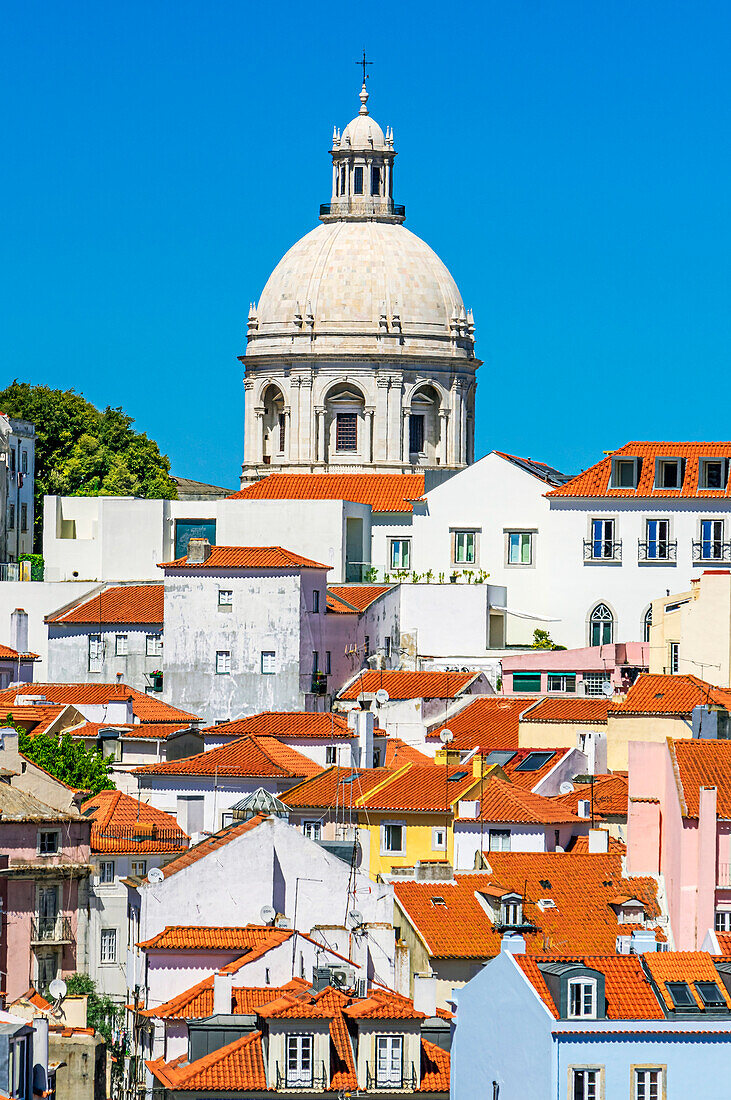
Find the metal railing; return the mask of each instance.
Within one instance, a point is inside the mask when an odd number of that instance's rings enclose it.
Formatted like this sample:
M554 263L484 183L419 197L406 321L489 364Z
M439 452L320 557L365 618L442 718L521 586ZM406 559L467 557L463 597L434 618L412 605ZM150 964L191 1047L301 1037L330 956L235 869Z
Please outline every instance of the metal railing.
M403 1066L400 1072L394 1073L391 1069L385 1070L379 1069L378 1065L366 1064L366 1086L367 1090L374 1089L416 1090L418 1083L414 1063L409 1066Z
M638 540L638 561L643 562L668 561L677 561L677 540L652 540L644 541Z
M601 561L614 562L622 560L622 540L613 541L606 539L584 539L583 543L584 561Z
M0 582L7 581L20 581L20 563L0 563Z
M41 916L31 918L31 943L72 943L71 923L70 918L58 915L49 917Z
M366 583L371 572L372 568L371 562L366 562L346 561L345 570L345 577L346 583Z
M692 546L692 560L695 562L708 562L731 561L731 542L728 542L712 539L710 540L693 541Z
M277 1091L284 1089L311 1089L319 1091L326 1089L328 1084L325 1063L321 1062L318 1070L314 1066L309 1070L298 1069L294 1070L285 1065L283 1067L276 1063L276 1087Z
M357 213L401 217L405 217L405 205L395 203L389 198L370 199L359 196L351 196L340 199L333 202L320 204L320 217L326 217L349 213Z

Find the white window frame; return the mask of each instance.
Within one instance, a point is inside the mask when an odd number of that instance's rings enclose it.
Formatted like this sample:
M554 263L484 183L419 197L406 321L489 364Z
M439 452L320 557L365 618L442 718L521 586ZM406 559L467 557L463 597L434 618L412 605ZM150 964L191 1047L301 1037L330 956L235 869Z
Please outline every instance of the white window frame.
M233 606L233 590L220 588L218 590L218 606L230 608Z
M391 538L389 541L389 566L392 571L409 571L412 567L411 538Z
M682 459L674 456L661 456L656 458L654 486L655 489L661 489L666 492L681 492L683 485L683 472ZM663 471L666 465L675 465L677 468L677 480L678 484L675 486L666 486L662 484L661 477L661 471Z
M523 922L523 898L512 897L508 900L501 900L501 920L504 925L515 927L520 926Z
M320 820L313 820L309 819L302 822L302 831L304 836L314 841L319 841L322 837L322 824Z
M90 633L88 636L88 671L91 673L101 673L103 669L104 657L104 643L102 633Z
M666 1093L666 1080L667 1066L663 1064L650 1064L640 1066L632 1065L632 1083L631 1100L664 1100ZM653 1074L657 1077L656 1082L651 1081Z
M130 870L132 875L143 879L147 873L147 859L135 859L130 861Z
M597 1019L597 979L584 976L576 978L569 978L567 984L567 1019ZM572 1004L573 994L576 989L579 993L578 1011Z
M336 745L328 745L325 749L325 762L326 766L337 765L338 750Z
M600 601L591 608L588 618L588 642L589 648L604 645L609 645L614 643L617 623L616 617L613 611L605 601ZM600 626L600 637L598 641L594 641L593 634L593 628L595 624ZM610 624L610 637L606 641L603 636L606 631L606 624ZM597 615L602 608L607 612L609 617Z
M599 697L603 696L603 684L608 679L604 673L600 672L587 673L585 672L582 677L583 695L590 697Z
M117 963L117 928L103 928L100 930L99 953L99 959L100 965L113 965ZM111 943L111 951L109 946Z
M124 657L128 656L128 634L124 633L115 635L115 657Z
M112 860L104 860L99 862L99 885L109 885L113 883L115 879L115 862Z
M276 651L261 651L261 673L264 675L272 675L276 674Z
M147 657L152 657L159 658L162 654L163 650L162 633L146 634L146 647L145 651Z
M231 651L217 650L215 658L215 669L216 675L230 675L231 671Z
M456 566L477 566L479 561L479 528L454 528L451 533L452 551L452 564ZM471 538L472 558L467 557ZM464 556L460 558L460 551Z
M314 1035L305 1033L291 1033L285 1036L285 1049L286 1087L312 1087L314 1076Z
M645 518L645 551L644 562L661 562L665 563L671 560L672 525L669 517L659 516L650 516ZM657 532L654 539L650 538L650 524L666 525L666 533L664 539ZM655 548L655 554L650 553L651 543ZM664 553L659 552L664 547Z
M406 821L390 820L381 822L380 831L380 843L381 855L402 856L406 854L407 829ZM401 834L401 846L399 849L387 847L388 830L393 827L400 827L402 831Z
M591 545L591 557L585 560L593 562L616 562L620 560L617 555L617 548L620 542L617 536L618 525L616 517L610 516L592 516L589 520L589 541ZM600 553L595 553L597 546L599 546ZM609 553L605 552L608 548Z
M506 565L512 567L528 567L534 565L534 544L535 532L530 530L516 530L506 531ZM514 539L517 539L518 560L513 560L512 552ZM527 560L522 560L524 547L527 544L528 549Z
M724 545L726 537L726 524L723 518L710 516L699 519L699 536L700 556L699 561L704 562L715 562L724 560ZM704 539L703 532L703 527L704 523L719 524L720 528L720 539L713 532L709 539ZM703 553L703 547L706 542L712 548L717 544L720 548L720 552L718 555L712 554L706 557ZM715 533L715 527L711 530Z
M377 1035L376 1040L376 1088L401 1088L403 1080L404 1035Z
M547 693L556 693L575 694L577 678L575 673L565 673L547 672ZM560 687L551 686L551 681L560 681ZM570 689L566 686L569 682L574 686Z
M37 839L37 854L42 857L47 857L57 855L61 852L61 834L59 829L39 829ZM55 846L52 851L42 851L42 837L51 836L55 837Z
M679 671L679 642L669 642L669 671L671 675L677 675Z
M447 849L447 843L446 828L445 824L440 826L434 826L432 829L432 851L441 852L445 852Z
M488 834L488 851L507 852L511 850L511 829L489 829Z
M731 910L726 910L718 909L715 911L714 928L716 932L726 933L731 932Z
M569 1090L568 1094L569 1100L603 1100L604 1094L604 1066L594 1065L573 1065L568 1067L569 1083ZM593 1081L585 1080L581 1096L576 1089L576 1077L580 1074L594 1074Z

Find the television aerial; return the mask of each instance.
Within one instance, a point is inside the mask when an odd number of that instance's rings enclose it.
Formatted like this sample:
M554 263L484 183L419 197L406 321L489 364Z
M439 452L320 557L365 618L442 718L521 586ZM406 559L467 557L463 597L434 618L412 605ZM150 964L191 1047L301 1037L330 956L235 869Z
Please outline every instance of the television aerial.
M164 880L164 875L162 871L159 867L151 867L147 874L147 881L151 884L156 885L162 883Z
M379 706L384 704L389 701L390 697L388 692L383 688L379 688L375 694L375 700Z
M276 910L270 905L264 905L260 911L260 917L262 924L268 924L276 918Z
M445 745L449 744L453 739L454 735L451 729L445 727L439 732L440 741Z

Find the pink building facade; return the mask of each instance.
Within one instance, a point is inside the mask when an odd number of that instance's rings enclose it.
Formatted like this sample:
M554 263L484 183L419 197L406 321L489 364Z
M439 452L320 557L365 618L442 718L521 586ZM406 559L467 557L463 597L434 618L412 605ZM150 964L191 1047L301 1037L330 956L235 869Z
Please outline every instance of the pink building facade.
M502 658L503 694L530 694L603 696L605 681L610 681L615 692L625 692L632 684L640 673L649 670L649 643L629 642L566 650L550 650L534 649Z

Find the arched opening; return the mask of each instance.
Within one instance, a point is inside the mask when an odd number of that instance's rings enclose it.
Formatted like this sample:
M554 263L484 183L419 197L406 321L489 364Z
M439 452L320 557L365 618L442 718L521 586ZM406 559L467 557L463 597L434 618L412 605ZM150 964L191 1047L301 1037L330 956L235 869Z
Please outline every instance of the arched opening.
M605 603L599 603L593 609L589 618L589 646L596 646L613 643L614 639L615 620L611 611Z
M272 383L267 386L262 396L262 404L264 408L263 422L262 443L263 452L262 457L265 464L269 464L283 459L288 441L286 437L287 431L284 396L279 387Z
M361 461L368 461L370 457L370 442L366 437L365 410L365 398L358 388L349 383L343 383L333 387L327 394L325 402L325 439L327 447L326 460L346 462L357 458Z
M643 635L642 633L643 641L646 643L650 641L650 634L652 623L652 605L650 605L645 613L643 621Z
M420 385L411 397L408 429L409 435L408 445L409 461L413 464L438 465L446 460L443 454L443 442L441 438L440 396L435 387L429 384Z

